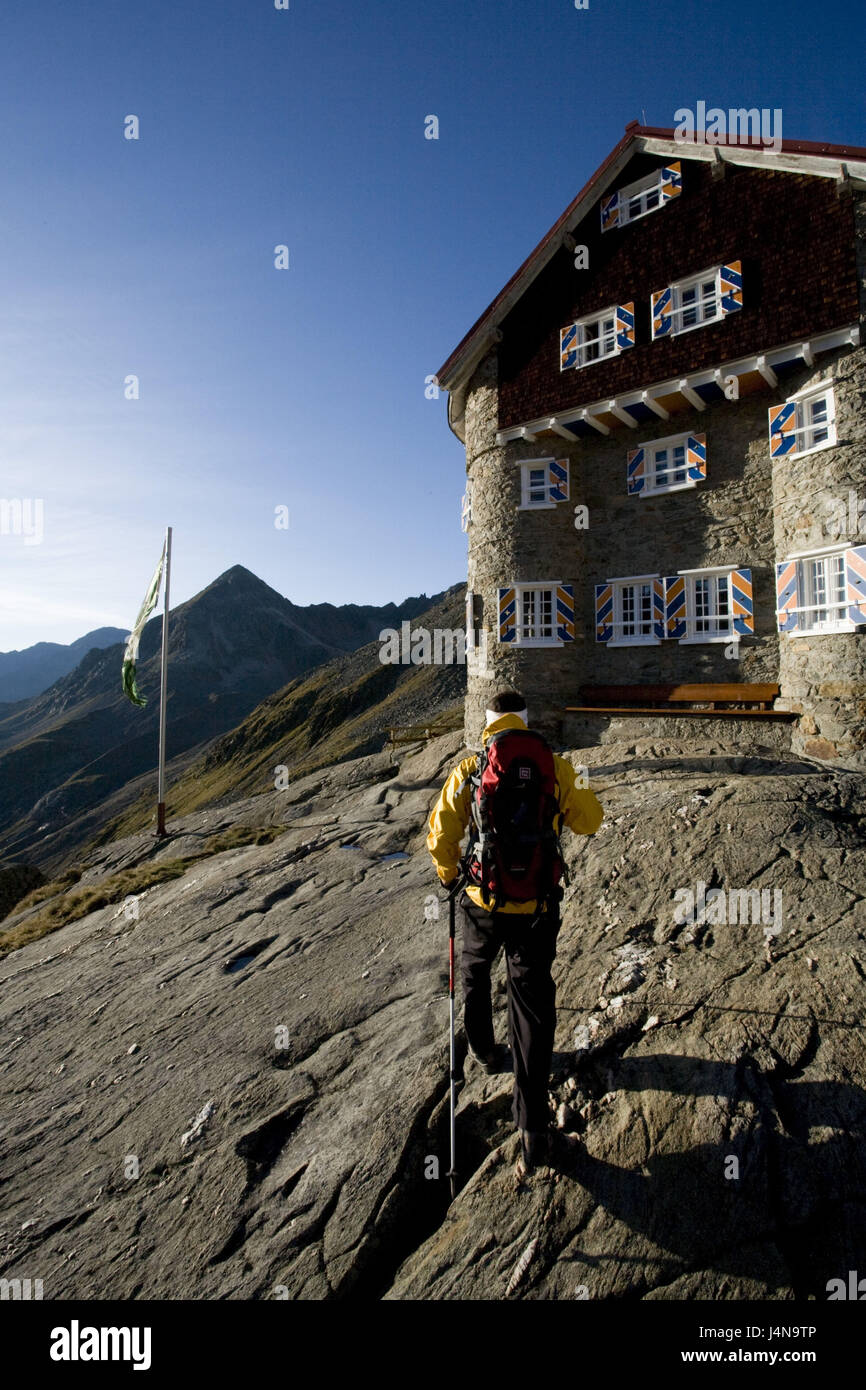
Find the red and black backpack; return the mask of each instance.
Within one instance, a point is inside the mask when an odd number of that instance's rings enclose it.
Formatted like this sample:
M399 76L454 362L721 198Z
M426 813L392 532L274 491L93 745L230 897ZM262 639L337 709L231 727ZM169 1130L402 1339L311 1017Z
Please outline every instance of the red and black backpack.
M565 868L555 828L559 809L556 793L556 775L552 749L540 734L526 729L506 729L493 734L487 741L471 779L471 808L470 837L463 863L468 881L480 887L497 911L504 901L521 902L536 900L540 910L561 899L560 881Z

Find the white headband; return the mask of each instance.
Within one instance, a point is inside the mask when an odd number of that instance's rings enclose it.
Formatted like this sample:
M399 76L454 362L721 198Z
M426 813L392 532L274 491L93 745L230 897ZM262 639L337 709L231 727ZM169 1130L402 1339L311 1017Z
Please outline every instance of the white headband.
M514 714L524 722L528 727L528 710L525 708L518 711L512 711L496 712L489 709L485 709L485 714L486 724L488 725L501 718L506 714Z

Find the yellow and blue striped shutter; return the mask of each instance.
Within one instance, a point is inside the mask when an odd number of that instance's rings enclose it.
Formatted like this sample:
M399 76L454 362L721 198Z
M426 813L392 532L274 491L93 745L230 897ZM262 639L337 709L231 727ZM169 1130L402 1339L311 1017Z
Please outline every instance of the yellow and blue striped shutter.
M739 310L743 307L742 284L742 267L740 261L733 261L728 265L722 265L721 270L721 307L723 315Z
M662 202L665 202L679 195L682 190L682 177L680 161L676 161L662 168L660 172L660 185Z
M798 445L796 432L796 405L790 401L779 406L769 407L770 456L774 458L786 456L791 457L798 453Z
M551 501L558 502L569 500L569 467L568 460L551 460L549 464L549 496Z
M611 639L613 634L612 618L613 606L612 586L608 584L595 584L596 642L608 643Z
M845 553L845 565L848 611L849 620L857 625L866 624L866 546L848 548Z
M513 587L501 587L498 591L499 619L499 642L504 643L509 643L516 640L516 593Z
M577 366L577 325L573 323L561 329L560 334L560 371Z
M665 577L665 604L667 636L672 639L678 639L686 635L686 606L685 579L679 575Z
M603 233L617 226L619 219L619 193L615 192L611 195L602 198L600 204L601 229Z
M732 571L730 575L730 583L733 623L734 630L740 635L754 635L753 593L750 568Z
M796 610L798 606L798 580L797 565L794 560L787 560L776 564L776 609L777 625L780 632L791 631L797 627L798 617Z
M652 293L652 335L654 339L670 333L672 324L671 313L671 288L667 287L660 291Z
M695 481L701 481L706 479L706 434L689 435L687 441L686 458L688 477Z
M556 607L557 635L561 641L574 641L574 589L572 584L559 584L556 590Z
M616 331L617 345L621 351L635 345L635 334L634 301L616 307Z
M665 618L665 589L664 580L656 577L653 581L653 633L658 639L663 640L667 637Z
M645 488L645 447L640 447L629 451L627 457L627 477L628 495L640 494Z

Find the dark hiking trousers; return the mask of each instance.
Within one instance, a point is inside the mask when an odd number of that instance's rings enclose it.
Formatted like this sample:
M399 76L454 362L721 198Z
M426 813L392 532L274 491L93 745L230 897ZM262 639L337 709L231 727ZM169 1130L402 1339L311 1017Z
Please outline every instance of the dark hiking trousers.
M477 1054L486 1055L495 1048L491 993L491 969L500 949L504 947L507 972L509 1041L514 1063L513 1117L516 1127L532 1131L546 1130L549 1122L548 1089L556 1019L556 989L551 973L561 921L558 908L539 916L508 913L486 913L462 892L458 901L462 930L462 977L464 1000L464 1023L468 1042Z

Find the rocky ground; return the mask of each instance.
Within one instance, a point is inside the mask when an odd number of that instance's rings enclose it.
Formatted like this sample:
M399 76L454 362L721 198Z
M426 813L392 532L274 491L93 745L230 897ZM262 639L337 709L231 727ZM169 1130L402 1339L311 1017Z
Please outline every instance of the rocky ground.
M162 846L139 834L96 851L81 883L98 883L125 866L192 855L216 831L235 825L288 826L273 842L220 852L124 904L101 908L0 961L3 1216L0 1225L0 1276L43 1279L45 1298L644 1298L826 1298L826 1281L865 1266L866 1185L863 1017L866 868L863 779L733 748L702 756L674 742L604 744L569 755L587 766L607 817L597 837L568 841L571 876L557 958L558 1024L550 1107L559 1135L554 1165L517 1183L508 1076L487 1078L468 1061L457 1121L462 1190L449 1206L447 1186L447 926L423 843L427 813L461 742L454 734L400 760L378 753L313 774L288 788L185 817ZM766 891L764 919L733 922L730 897L711 905L716 921L681 920L697 887ZM500 965L495 986L499 1027L505 1033L504 974Z

